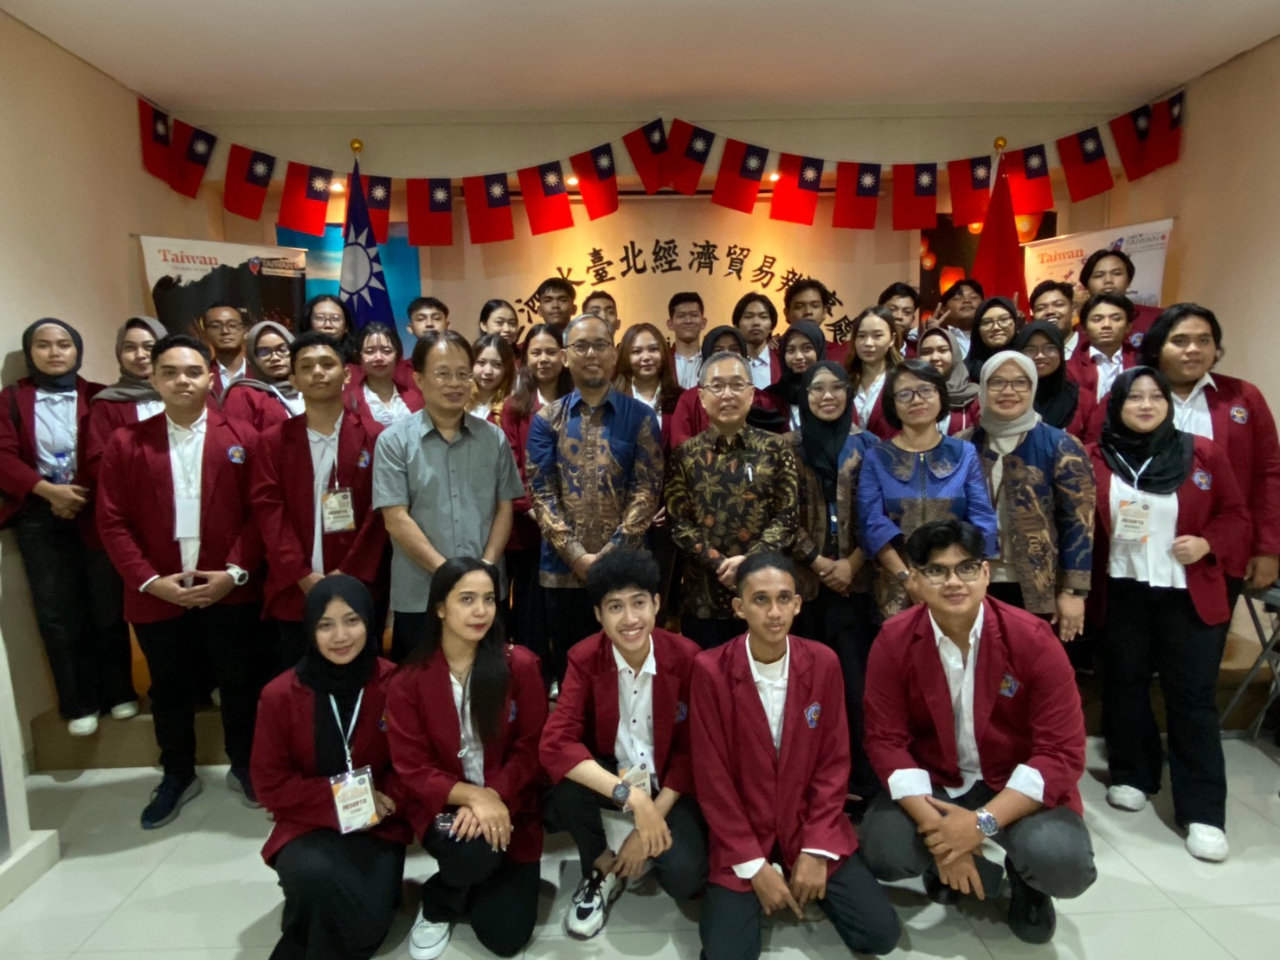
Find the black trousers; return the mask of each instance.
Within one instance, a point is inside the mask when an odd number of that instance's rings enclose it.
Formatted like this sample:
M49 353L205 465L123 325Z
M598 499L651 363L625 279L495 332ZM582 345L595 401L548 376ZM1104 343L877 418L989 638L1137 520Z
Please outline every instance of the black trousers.
M47 501L31 495L15 521L17 545L22 555L40 633L53 677L61 716L68 720L91 715L137 698L131 679L131 654L128 627L122 616L123 590L122 581L103 551L90 551L82 542L78 521L55 517Z
M661 889L676 900L688 900L704 889L708 872L706 827L698 805L692 797L682 796L665 818L672 837L672 848L652 860L653 869ZM580 784L565 779L552 788L546 811L546 828L551 833L569 831L578 849L583 877L589 876L597 860L609 849L601 810L615 808L610 800ZM616 772L616 764L601 760L605 766Z
M704 650L715 648L746 632L746 625L744 621L735 617L721 619L696 617L682 614L680 621L682 635L698 644Z
M1111 784L1136 787L1151 795L1159 792L1163 759L1162 743L1150 698L1151 675L1157 670L1166 705L1170 771L1176 822L1181 826L1200 823L1221 828L1225 825L1226 779L1216 705L1216 689L1228 625L1208 626L1198 617L1187 589L1154 588L1134 580L1109 578L1107 589L1107 639L1102 651L1103 676L1103 723Z
M221 714L226 752L234 768L248 770L259 695L270 670L271 658L257 603L239 604L216 604L207 608L186 610L178 617L154 623L134 625L152 677L150 695L161 764L166 774L186 780L194 774L196 756L195 703L203 691L192 650L202 646L214 668L220 689Z
M828 880L825 897L817 902L830 919L842 940L852 952L880 955L893 951L900 938L900 924L891 903L864 863L855 856L844 860ZM761 954L761 905L754 891L739 892L711 883L704 897L700 928L702 947L707 960L756 960ZM767 863L762 869L775 869Z
M553 588L547 587L543 589L551 664L551 679L562 683L567 669L568 650L579 641L601 630L601 626L594 613L594 606L585 588Z
M279 851L273 862L285 897L281 937L271 955L271 960L366 960L374 955L387 935L400 903L405 854L404 846L364 832L343 835L331 830L317 830L294 839Z
M658 562L660 571L660 607L656 623L661 627L680 609L681 595L681 579L683 567L683 554L676 548L671 535L671 524L669 520L665 525L658 527L651 527L647 538L650 551Z
M423 839L423 846L437 861L440 869L422 887L422 916L430 922L453 922L467 919L481 944L498 956L511 957L522 951L531 938L536 920L540 877L539 863L516 863L492 849L482 837L462 843L431 828Z

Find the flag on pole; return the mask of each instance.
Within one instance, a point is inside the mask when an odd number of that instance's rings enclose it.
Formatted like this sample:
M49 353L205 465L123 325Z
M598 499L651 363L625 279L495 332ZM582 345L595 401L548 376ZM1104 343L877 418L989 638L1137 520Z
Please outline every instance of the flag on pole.
M1006 171L1011 167L1016 170L1021 160L1017 158L1011 162L1008 153L1002 159L996 184L988 210L971 274L982 286L986 296L1002 296L1012 299L1023 311L1028 308L1023 251L1019 241L1013 206L1010 179Z
M340 298L346 305L357 329L373 322L384 323L395 328L395 317L387 290L378 245L374 235L357 159L350 180L351 185L343 231L344 243L340 276Z

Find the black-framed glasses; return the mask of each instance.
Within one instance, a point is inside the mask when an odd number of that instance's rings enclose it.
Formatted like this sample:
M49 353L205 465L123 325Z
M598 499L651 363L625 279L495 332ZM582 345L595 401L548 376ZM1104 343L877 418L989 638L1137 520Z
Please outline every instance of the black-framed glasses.
M585 357L589 354L594 352L597 356L602 356L614 348L611 342L602 340L594 341L587 341L581 340L569 345L567 349L571 350L580 357Z
M1015 322L1013 317L1007 316L1002 317L993 317L985 318L979 323L979 327L985 329L996 327L1005 327L1012 326Z
M919 574L931 585L940 586L946 583L953 574L963 583L972 583L980 578L983 568L983 560L969 559L953 566L932 563L918 569Z
M1053 358L1061 355L1061 351L1055 344L1045 344L1040 346L1032 345L1025 346L1022 351L1023 355L1033 359L1037 357Z
M999 393L1011 388L1015 393L1024 394L1030 391L1032 385L1030 378L1022 377L1010 379L993 377L988 380L988 390Z
M715 380L702 385L702 389L715 396L723 396L727 394L742 395L754 386L751 382L740 380L723 381Z
M893 395L896 402L903 404L907 404L917 397L922 400L927 401L934 399L938 394L937 388L930 384L922 384L915 388L904 388L896 391Z
M273 348L269 347L259 347L255 349L255 356L260 360L267 360L274 356L288 358L290 353L289 345L286 343Z

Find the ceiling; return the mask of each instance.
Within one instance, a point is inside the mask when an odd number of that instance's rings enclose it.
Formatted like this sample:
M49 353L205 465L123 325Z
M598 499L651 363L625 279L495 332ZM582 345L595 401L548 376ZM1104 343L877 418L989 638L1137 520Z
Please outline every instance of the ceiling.
M1032 0L901 0L873 5L861 0L646 0L227 0L0 0L1 8L122 83L171 110L437 110L448 111L601 109L676 113L715 105L806 108L891 104L1142 101L1153 97L1280 33L1280 4L1273 0L1079 0L1064 4Z

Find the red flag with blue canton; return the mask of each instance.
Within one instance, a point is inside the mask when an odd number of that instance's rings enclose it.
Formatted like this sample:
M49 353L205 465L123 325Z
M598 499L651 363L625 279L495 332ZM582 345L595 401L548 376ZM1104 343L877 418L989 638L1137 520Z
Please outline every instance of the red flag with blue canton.
M276 161L276 157L232 143L225 173L223 201L224 210L256 221L260 218Z
M1109 123L1126 177L1130 181L1136 181L1151 171L1147 154L1147 144L1152 122L1152 108L1148 105L1144 105L1126 114L1112 119Z
M985 219L990 198L991 177L993 168L991 156L980 156L963 160L951 161L948 165L949 182L952 204L952 220L957 227L977 223L982 223Z
M834 228L874 229L879 195L881 169L879 164L847 162L840 162L837 166L837 177L833 221Z
M362 175L362 185L371 223L376 241L380 243L386 243L388 230L392 188L391 178L371 175Z
M170 159L170 184L175 191L192 198L197 195L218 138L212 134L179 120L173 120Z
M278 220L278 225L304 233L319 236L323 236L330 194L329 190L333 175L331 170L289 161L287 169Z
M770 219L811 225L814 221L824 162L819 159L781 153L777 172L780 178L774 183L770 212Z
M603 144L590 151L574 155L569 160L578 179L578 190L590 219L594 220L617 211L619 204L616 165L612 149L609 144Z
M919 163L915 164L898 164L893 166L893 230L930 229L936 227L937 189L937 163Z
M144 169L153 175L167 182L170 180L170 115L138 97L141 148Z
M364 191L364 182L383 178L361 178L357 159L349 182L351 186L343 232L344 242L340 276L340 298L350 311L356 330L372 322L384 323L394 328L395 319L385 282L385 277Z
M1182 117L1184 101L1184 92L1180 92L1153 105L1150 132L1147 144L1147 167L1150 172L1176 162L1180 154Z
M1006 154L1002 160L972 269L971 276L980 283L987 296L1006 296L1025 310L1027 300L1023 251L1019 241L1012 200L1011 179L1005 171L1018 169L1022 160Z
M716 204L750 214L754 209L767 161L769 151L765 148L732 139L726 139L720 165L711 199Z
M542 234L572 227L573 221L570 202L561 165L557 160L534 167L522 168L517 172L525 209L532 234L536 236Z
M463 178L463 189L470 239L472 243L479 244L514 239L514 231L507 177L505 173Z
M450 246L453 242L453 200L451 179L443 178L417 178L406 180L406 190L408 225L408 243L417 246Z
M668 144L662 120L659 118L623 136L623 142L626 147L646 193L653 194L670 183L666 158Z
M1098 127L1091 127L1077 133L1057 140L1056 145L1072 203L1079 202L1105 192L1113 187L1114 181L1102 139Z
M667 165L670 184L676 191L686 195L695 195L715 137L711 131L690 124L677 118L673 121L668 140Z
M1002 160L1000 169L1007 174L1014 214L1033 214L1052 209L1054 205L1046 148L1043 144L1007 152Z

